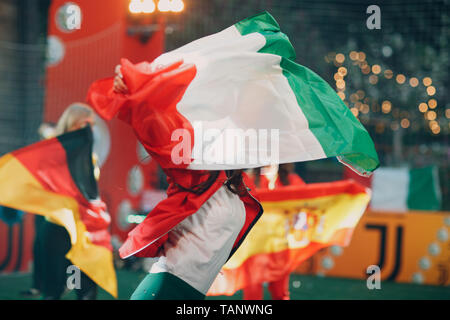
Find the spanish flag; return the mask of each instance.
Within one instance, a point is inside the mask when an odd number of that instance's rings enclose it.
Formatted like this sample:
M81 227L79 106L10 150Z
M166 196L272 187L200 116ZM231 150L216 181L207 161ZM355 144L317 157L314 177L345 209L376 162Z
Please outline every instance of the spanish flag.
M282 276L295 270L299 264L307 259L322 248L332 245L347 246L351 239L353 231L366 208L370 199L370 190L352 180L281 187L273 190L261 189L257 192L265 212L250 232L241 246L225 265L208 292L208 295L232 295L237 291L251 285L279 280Z
M28 212L45 216L52 222L63 226L69 233L72 245L66 256L73 264L77 266L102 288L117 298L117 282L113 262L112 249L108 227L110 223L110 217L106 210L105 204L99 199L92 158L93 136L90 126L79 130L33 144L0 157L0 205Z

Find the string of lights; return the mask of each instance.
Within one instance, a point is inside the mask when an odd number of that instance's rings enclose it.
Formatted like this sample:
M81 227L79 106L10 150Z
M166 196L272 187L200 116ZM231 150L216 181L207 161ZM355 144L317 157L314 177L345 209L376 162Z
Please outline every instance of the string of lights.
M411 127L410 112L405 110L402 111L394 110L392 102L388 100L382 101L380 109L377 100L367 96L363 90L358 90L354 93L349 94L347 100L345 78L349 72L345 65L357 66L362 74L368 77L368 82L375 86L383 75L386 80L394 80L399 85L408 85L413 88L419 88L421 82L429 100L418 103L418 111L423 114L423 118L428 122L428 126L432 133L436 135L440 134L442 130L441 126L445 119L438 119L438 103L436 99L431 97L436 96L437 90L433 84L432 78L428 76L423 77L421 81L416 77L410 77L407 82L407 77L403 74L399 73L394 76L394 72L388 68L383 69L380 65L376 64L370 66L366 59L366 54L363 52L351 51L348 55L350 62L345 63L347 57L342 53L337 53L330 52L325 58L326 63L333 63L338 68L334 76L337 92L339 96L350 109L353 114L357 117L361 114L377 113L390 114L393 110L393 118L400 118L400 123L396 122L391 122L391 129L395 131L401 127L404 129ZM385 126L388 121L384 121L379 117L375 118L377 125L376 130L379 134L383 131ZM450 119L450 108L446 108L444 112L445 118ZM450 128L450 122L447 120L448 128ZM372 108L368 105L372 101Z
M147 14L155 12L157 10L160 12L172 12L177 13L183 11L185 6L183 0L156 0L158 1L150 0L131 0L128 7L130 13L135 14L141 14L139 13Z

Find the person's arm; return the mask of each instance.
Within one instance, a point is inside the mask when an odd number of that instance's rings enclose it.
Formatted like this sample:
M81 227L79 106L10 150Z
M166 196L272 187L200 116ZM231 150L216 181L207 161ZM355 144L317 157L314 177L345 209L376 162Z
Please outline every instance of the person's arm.
M178 140L174 141L172 137L175 130L180 129L190 130L187 143L193 144L193 128L188 126L188 121L177 111L177 104L182 98L186 90L196 75L196 67L192 64L183 64L183 61L177 61L167 66L151 67L144 63L134 65L126 59L122 59L120 68L116 68L117 73L115 77L97 81L91 85L88 94L88 99L90 103L100 116L107 120L111 119L116 116L131 125L138 139L149 153L164 167L186 168L189 163L173 163L171 156L174 147L180 143ZM187 159L190 155L185 155Z
M171 101L167 95L171 93L166 90L159 90L167 86L167 82L182 82L185 77L179 76L193 68L189 66L182 66L183 62L178 61L166 66L152 67L150 63L144 62L133 64L128 59L121 59L121 64L115 67L115 76L97 81L90 86L87 99L90 104L103 119L110 120L116 116L127 123L131 124L131 109L139 105L141 110L144 103L148 107L149 100L156 100L156 97ZM140 111L140 116L142 116L143 111L149 113L153 111L148 108ZM161 97L163 92L167 96Z
M113 89L116 93L120 93L124 94L128 93L128 88L123 80L123 76L121 72L121 65L117 65L115 69L115 76L113 84Z

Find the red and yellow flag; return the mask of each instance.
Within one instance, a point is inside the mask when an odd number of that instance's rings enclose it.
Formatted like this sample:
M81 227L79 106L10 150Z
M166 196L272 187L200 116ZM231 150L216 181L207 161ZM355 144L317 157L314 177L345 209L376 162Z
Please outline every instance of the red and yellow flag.
M91 128L88 127L56 137L39 142L0 157L0 205L28 212L45 216L51 221L64 227L70 235L72 246L66 257L100 286L113 296L117 298L117 282L113 262L112 250L108 228L110 221L110 217L103 202L98 199L98 192L92 160L92 150L93 140Z
M237 291L251 285L279 280L282 276L293 271L300 264L322 248L332 245L347 246L351 239L353 231L366 208L370 199L370 190L352 180L282 187L272 190L258 190L257 194L261 201L264 212L241 246L225 265L210 289L207 295L232 295Z

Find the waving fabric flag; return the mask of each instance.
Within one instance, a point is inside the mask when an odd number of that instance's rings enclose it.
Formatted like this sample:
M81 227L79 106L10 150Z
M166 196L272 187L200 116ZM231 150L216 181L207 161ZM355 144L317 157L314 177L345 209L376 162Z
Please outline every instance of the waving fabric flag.
M434 165L421 168L411 168L405 167L401 168L387 167L381 167L376 171L371 180L373 193L373 197L371 203L371 208L380 211L395 211L422 210L439 210L441 207L442 198L439 181L438 168Z
M28 212L45 216L51 221L65 227L70 236L72 245L66 256L73 264L77 266L94 281L112 295L117 298L117 284L108 229L110 222L110 216L106 212L106 206L98 197L97 183L94 177L94 169L92 159L92 150L93 140L91 128L86 128L36 143L0 157L0 205Z
M263 215L250 232L241 246L225 265L210 289L207 295L232 295L237 291L251 285L275 281L296 269L300 263L306 260L319 250L330 245L347 246L350 242L353 230L364 212L370 200L370 191L352 180L334 182L309 184L301 186L289 186L277 188L273 190L258 190L257 194L260 198L264 209Z
M288 37L280 31L279 25L269 13L265 12L244 20L220 32L200 39L160 56L151 63L144 62L134 65L124 58L121 63L123 78L129 89L129 93L124 95L113 92L113 78L96 81L91 87L88 96L90 102L104 118L111 119L116 113L121 118L132 122L135 118L146 125L146 133L151 139L140 139L157 143L158 150L163 146L165 153L157 155L159 162L169 167L182 167L197 170L209 170L260 167L274 162L279 163L306 161L335 156L342 162L363 175L368 175L377 168L379 162L373 143L368 133L335 92L324 80L311 70L294 62L296 55ZM152 110L153 114L142 121L143 109ZM182 155L182 159L174 160L173 153ZM151 152L153 146L144 146Z

